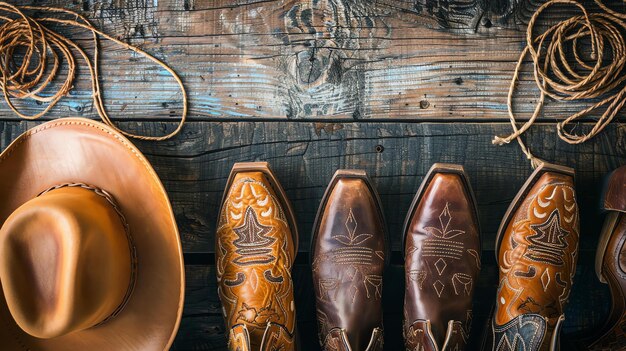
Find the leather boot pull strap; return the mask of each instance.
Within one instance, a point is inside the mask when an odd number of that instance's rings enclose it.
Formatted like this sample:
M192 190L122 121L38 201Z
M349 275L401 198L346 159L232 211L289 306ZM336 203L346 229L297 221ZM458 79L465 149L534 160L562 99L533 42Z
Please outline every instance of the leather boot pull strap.
M407 349L415 350L434 351L440 351L438 346L432 333L431 324L430 320L417 320L409 326L405 339L407 342Z
M329 331L324 343L323 349L329 351L352 351L347 335L344 329L338 328L334 328ZM373 329L369 343L365 351L382 351L384 343L383 336L383 329L378 327Z
M466 332L463 327L463 324L459 321L455 321L451 320L448 322L446 335L443 346L441 350L444 351L459 349L457 350L465 349L468 340L468 336Z
M563 323L565 319L565 315L561 315L557 321L556 325L551 338L550 349L552 351L559 351L560 349L560 331Z
M283 350L286 346L285 350L295 350L294 337L289 333L285 327L279 324L269 322L266 328L261 342L260 351L266 351Z
M366 351L382 351L383 349L384 341L383 334L383 330L384 329L376 327L372 332L371 338L367 348L366 347Z
M344 329L338 328L334 328L329 331L323 344L323 350L332 351L352 351L347 335Z
M251 351L250 344L250 340L249 333L246 326L243 324L239 324L232 327L229 333L228 349L238 351Z

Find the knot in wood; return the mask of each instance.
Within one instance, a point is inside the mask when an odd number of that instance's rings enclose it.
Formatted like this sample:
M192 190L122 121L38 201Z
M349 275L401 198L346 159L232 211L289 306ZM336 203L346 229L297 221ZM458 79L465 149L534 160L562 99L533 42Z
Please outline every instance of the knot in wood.
M307 85L311 84L319 80L328 67L329 57L321 55L314 47L308 50L302 51L297 54L296 75L299 83Z

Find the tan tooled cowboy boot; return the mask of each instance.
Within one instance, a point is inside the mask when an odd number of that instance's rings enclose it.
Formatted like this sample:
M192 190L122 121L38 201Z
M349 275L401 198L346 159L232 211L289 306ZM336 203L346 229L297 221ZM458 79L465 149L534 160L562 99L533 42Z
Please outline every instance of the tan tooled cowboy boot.
M496 249L500 272L500 281L496 299L496 309L492 327L494 336L493 347L497 351L519 350L534 351L559 350L559 332L564 319L563 310L570 293L576 266L579 237L579 217L574 186L574 173L572 169L543 163L531 176L512 203L507 212L499 230Z
M228 181L220 212L216 240L216 260L219 296L222 303L226 325L229 330L229 350L234 351L252 351L295 350L295 335L296 321L291 270L297 249L297 234L293 212L282 189L266 163L235 163Z

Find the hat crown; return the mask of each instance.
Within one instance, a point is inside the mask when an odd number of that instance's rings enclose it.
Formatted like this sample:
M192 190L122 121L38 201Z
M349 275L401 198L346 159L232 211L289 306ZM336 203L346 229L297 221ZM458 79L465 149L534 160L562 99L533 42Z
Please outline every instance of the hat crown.
M12 213L0 229L0 280L6 301L12 316L19 327L32 336L49 339L92 327L110 317L123 303L128 294L133 274L133 255L124 221L107 195L92 188L72 185L58 188L45 193L25 203Z

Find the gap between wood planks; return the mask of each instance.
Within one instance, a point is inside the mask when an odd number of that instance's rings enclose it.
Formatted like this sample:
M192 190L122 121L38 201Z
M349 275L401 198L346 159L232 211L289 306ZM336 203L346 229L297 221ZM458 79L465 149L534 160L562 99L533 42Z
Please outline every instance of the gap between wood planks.
M190 122L219 123L235 123L240 122L245 123L254 122L265 123L263 122L278 123L339 123L343 124L366 123L386 123L409 124L435 123L444 124L453 123L476 124L495 124L510 125L509 121L502 118L456 118L452 117L430 118L421 118L418 120L402 118L391 118L383 117L356 119L347 117L345 118L296 118L290 119L286 118L260 117L198 117L191 115L186 119ZM111 118L116 123L132 122L145 123L169 123L176 124L177 122L173 118L155 117L153 118ZM28 122L16 116L0 116L0 123L7 122ZM535 126L554 126L554 121L558 120L549 121L544 119L533 124ZM47 121L59 119L64 117L47 117L45 116L33 121L42 123ZM626 113L621 116L617 116L613 123L620 124L626 123ZM95 116L84 116L79 113L69 114L65 117L82 117L97 120ZM580 120L580 124L590 124L595 123L595 118L586 118ZM526 122L527 118L518 118L519 123Z

